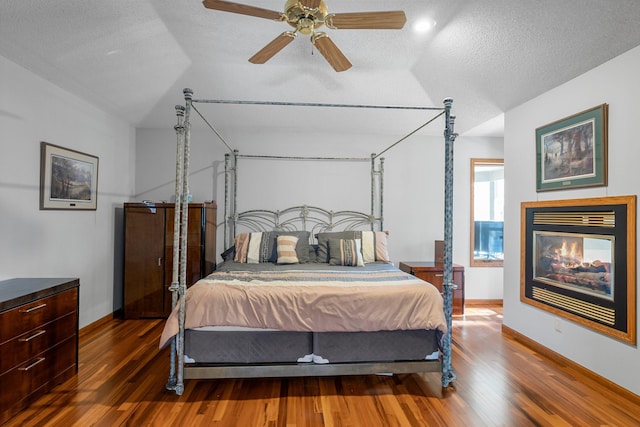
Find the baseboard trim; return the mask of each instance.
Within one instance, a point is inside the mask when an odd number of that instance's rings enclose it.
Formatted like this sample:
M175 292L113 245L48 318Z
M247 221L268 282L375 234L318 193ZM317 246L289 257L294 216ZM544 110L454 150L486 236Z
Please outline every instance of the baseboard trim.
M85 335L90 333L100 328L111 321L116 318L116 313L111 313L87 325L79 330L79 338L81 338Z
M465 299L465 306L503 306L503 300L501 299Z
M627 399L636 405L640 405L640 396L603 377L596 373L550 349L522 334L502 324L502 334L517 341L555 363L570 370L572 370L586 377L597 385L606 388L615 393Z

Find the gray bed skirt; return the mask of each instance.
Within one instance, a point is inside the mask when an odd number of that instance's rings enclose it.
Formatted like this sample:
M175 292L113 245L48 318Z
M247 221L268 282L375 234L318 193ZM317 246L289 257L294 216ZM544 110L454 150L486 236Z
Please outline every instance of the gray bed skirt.
M438 343L441 334L434 330L411 330L364 332L323 332L319 333L275 331L225 331L185 330L185 353L188 364L196 365L203 364L231 364L236 365L249 364L296 363L303 361L320 364L364 362L422 361L433 358L433 353L437 355L439 348Z

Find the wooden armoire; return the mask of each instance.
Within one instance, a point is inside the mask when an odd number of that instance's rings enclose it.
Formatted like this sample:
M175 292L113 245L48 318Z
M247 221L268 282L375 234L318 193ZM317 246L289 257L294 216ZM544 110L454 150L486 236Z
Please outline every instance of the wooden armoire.
M171 310L172 295L169 289L172 279L173 265L174 203L124 203L124 225L125 229L123 310L125 319L167 317ZM213 203L189 203L188 210L187 267L187 287L215 270L216 262L216 231L217 205Z

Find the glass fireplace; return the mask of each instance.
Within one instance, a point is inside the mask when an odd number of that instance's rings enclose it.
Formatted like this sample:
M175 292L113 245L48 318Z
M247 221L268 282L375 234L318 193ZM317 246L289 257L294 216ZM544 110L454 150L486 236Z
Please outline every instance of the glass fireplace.
M521 300L525 302L622 340L635 343L635 260L635 210L636 196L613 197L537 202L526 202L522 204Z

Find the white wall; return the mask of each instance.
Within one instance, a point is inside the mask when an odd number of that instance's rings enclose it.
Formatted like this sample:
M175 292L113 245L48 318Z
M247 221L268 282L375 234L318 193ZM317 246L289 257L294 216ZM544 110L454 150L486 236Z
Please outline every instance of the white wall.
M404 141L385 153L384 196L384 227L390 231L389 248L392 259L396 265L401 261L433 260L435 240L443 239L444 195L444 144L442 136L428 136L418 134ZM370 207L370 161L361 162L275 161L240 159L238 210L261 208L276 210L295 205L308 204L336 210L352 209L368 212ZM293 156L321 156L370 158L371 153L380 152L405 135L343 135L324 132L306 133L302 139L299 134L247 131L223 136L231 147L247 155L261 154ZM165 129L138 129L136 159L136 200L173 200L176 137L171 124ZM474 138L461 136L457 139L454 153L455 165L454 235L453 262L469 267L469 173L471 157L502 157L502 138ZM216 200L218 204L218 222L222 231L224 198L224 156L226 149L210 130L198 130L195 116L191 139L190 189L195 201ZM475 268L469 270L466 282L469 299L502 299L502 269ZM218 236L218 253L222 252L222 232ZM442 122L430 125L443 127Z
M638 163L640 156L640 145L637 140L637 125L640 114L640 86L637 81L640 64L640 46L506 113L505 118L505 181L506 185L504 295L504 324L585 367L635 393L640 395L640 352L636 345L628 345L570 321L560 320L562 332L554 331L556 316L520 302L520 203L524 201L553 200L624 195L634 195L638 193L640 178ZM608 187L603 187L536 193L535 128L603 103L609 103L608 162L609 168Z
M122 282L115 271L118 267L116 252L116 208L129 198L133 191L134 133L131 126L49 83L0 56L0 144L2 151L0 158L0 280L16 277L78 277L80 281L80 327L84 326L114 311L114 296L122 293L117 287ZM97 211L55 211L39 210L40 141L63 146L99 157Z
M455 241L458 246L456 250L457 256L453 261L465 267L465 300L480 300L484 299L499 300L503 298L503 267L470 267L471 245L470 237L471 229L470 204L471 158L503 158L504 154L503 149L504 144L502 138L477 138L468 138L460 137L456 140L455 155L454 206L456 213L456 220L454 224Z

